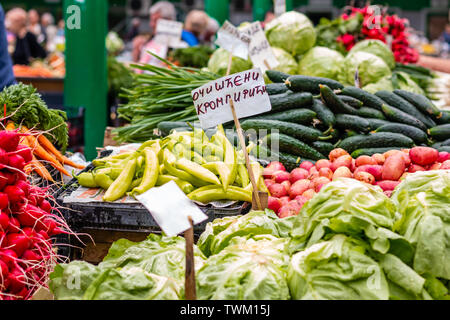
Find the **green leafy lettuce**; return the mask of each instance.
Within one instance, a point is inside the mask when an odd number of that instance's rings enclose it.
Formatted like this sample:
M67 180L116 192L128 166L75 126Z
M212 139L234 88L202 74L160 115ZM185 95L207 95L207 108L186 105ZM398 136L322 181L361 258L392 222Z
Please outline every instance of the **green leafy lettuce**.
M275 56L279 63L279 65L272 70L276 70L289 74L296 74L298 69L298 65L296 61L293 56L292 57L289 53L282 49L277 47L272 47L272 50Z
M229 62L229 58L231 53L224 49L220 48L214 52L209 60L208 65L208 70L212 72L221 76L225 76L227 71ZM233 56L232 61L230 74L241 72L252 68L252 64L250 60L245 60L237 56Z
M281 48L285 50L293 56L304 53L314 46L316 41L316 33L312 23L305 14L294 11L289 11L276 18L267 24L265 28L266 36L271 46Z
M386 44L379 40L371 39L367 39L357 43L349 52L350 54L361 51L371 53L381 58L388 65L390 69L394 69L396 65L395 58L392 52Z
M344 56L337 51L324 47L316 46L308 51L302 58L299 63L298 73L302 75L322 77L333 79L337 79L342 64L344 60Z

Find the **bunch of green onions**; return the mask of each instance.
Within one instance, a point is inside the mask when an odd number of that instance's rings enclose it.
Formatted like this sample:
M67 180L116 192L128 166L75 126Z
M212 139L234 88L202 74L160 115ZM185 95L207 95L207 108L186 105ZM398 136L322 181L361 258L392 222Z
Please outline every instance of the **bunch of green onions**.
M151 65L132 65L131 67L144 71L142 73L134 75L134 83L131 89L123 89L121 97L127 99L128 103L119 107L118 111L119 117L124 119L131 124L114 130L115 139L120 142L143 142L155 137L155 131L159 123L163 121L192 121L197 120L197 116L191 95L191 91L213 80L220 77L216 74L198 69L185 67L179 67L153 54L151 54L168 65L168 69Z

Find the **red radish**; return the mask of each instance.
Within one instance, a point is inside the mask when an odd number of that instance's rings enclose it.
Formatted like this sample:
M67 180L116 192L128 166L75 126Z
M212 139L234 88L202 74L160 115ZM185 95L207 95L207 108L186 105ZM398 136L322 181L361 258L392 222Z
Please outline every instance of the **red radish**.
M304 169L308 171L315 166L314 165L312 162L308 161L305 161L301 163L299 167L300 168Z
M49 213L51 213L52 209L53 209L51 205L47 200L43 200L40 205L40 208L46 212Z
M329 179L332 179L333 175L333 171L329 168L321 168L319 171L319 176L321 177L325 177Z
M20 134L15 131L11 131L4 130L0 131L0 148L4 149L7 152L11 152L16 150L19 144L20 138L25 135L24 134Z
M308 201L310 200L305 197L301 195L299 197L298 195L295 199L295 201L297 201L302 208L304 204Z
M0 260L6 263L10 269L14 267L18 256L16 252L10 249L6 249L4 250L0 250Z
M312 189L309 189L303 193L302 196L309 200L313 198L315 196L316 192Z
M7 195L9 200L14 203L20 202L25 198L25 194L23 190L16 186L8 185L4 190L4 191Z
M4 169L5 167L9 165L9 158L7 154L4 150L0 148L0 169Z
M408 172L411 173L417 172L420 171L427 171L422 166L415 164L411 164L408 168Z
M292 185L290 191L290 196L292 199L298 196L303 194L306 190L308 190L310 185L310 181L306 179L301 179L303 180L299 180Z
M299 180L306 179L307 179L309 175L309 171L305 169L301 168L295 168L290 174L290 181L292 184Z
M8 275L8 279L10 280L8 288L12 293L17 293L21 291L25 288L25 275L20 270L16 268L11 271Z
M345 150L341 148L337 148L337 149L332 150L329 155L329 160L333 162L337 159L342 156L349 155L349 153Z
M286 171L285 167L284 166L281 162L272 162L264 169L263 174L264 178L271 178L272 174L277 171Z
M2 284L1 280L7 277L9 272L9 269L7 264L1 260L0 261L0 288Z
M358 172L354 174L354 179L370 184L374 184L375 182L375 178L374 176L367 172L361 171Z
M276 183L267 188L272 196L279 198L286 196L288 194L286 189L285 186Z
M338 169L337 168L345 166L346 167L350 169L351 169L353 162L353 158L349 155L345 155L338 158L333 162L331 166L331 171L332 169L334 173L334 171Z
M2 172L0 172L0 190L3 191L5 187L6 186L8 181L8 177Z
M17 154L21 156L24 160L27 163L32 161L32 149L27 146L23 145L19 145L17 148Z
M18 219L14 217L11 217L10 220L7 232L14 232L12 233L19 232L20 232L20 223Z
M282 204L280 199L270 196L268 198L268 208L276 213L278 213L280 209Z
M298 215L299 211L300 213L301 208L300 204L296 201L295 200L291 201L286 205L281 208L278 216L281 218L286 218L286 217Z
M385 180L383 181L376 182L376 186L377 185L384 191L392 191L401 183L398 181Z
M49 238L49 237L46 231L42 230L41 230L39 231L38 232L38 236L39 234L41 238L45 240L48 240Z
M445 170L449 170L450 168L450 160L447 160L443 162L441 168L439 169Z
M291 185L290 181L286 180L287 181L284 181L280 184L284 186L288 194L289 194L291 186Z
M441 168L442 164L438 162L430 166L429 170L431 171L436 170L442 169Z
M319 177L319 171L315 168L317 167L312 167L309 172L308 180L309 179L313 179Z
M357 168L354 173L355 175L360 172L366 172L372 175L375 179L376 180L381 180L382 176L383 167L380 165L364 165Z
M319 170L322 168L330 168L332 164L329 160L325 159L320 159L322 160L317 161L315 167L316 165L316 169Z
M383 180L390 180L397 181L401 177L404 172L406 168L406 166L404 158L400 153L397 153L387 158L383 166L382 179Z
M337 168L333 175L332 179L335 180L339 178L352 178L353 176L353 175L349 168L345 167L339 167L341 168Z
M277 171L272 174L272 179L277 183L281 183L285 181L289 181L290 177L290 175L288 172L279 170L281 171Z
M22 256L21 258L28 261L39 261L43 259L44 258L35 252L31 250L26 250Z
M9 200L7 194L6 194L2 192L0 192L0 210L2 210L8 207L9 203Z
M7 185L14 185L17 180L17 176L14 174L10 172L4 172L4 176L6 177L7 181Z
M9 247L16 252L18 256L20 256L31 246L32 242L27 236L17 233L11 233L6 236L6 239L8 247Z
M320 191L322 187L332 181L329 179L325 177L319 177L312 180L312 184L314 188L315 191L318 192Z
M288 196L285 196L280 198L281 206L281 207L289 203L290 199Z
M356 161L355 163L356 167L359 167L363 165L377 165L378 163L375 159L369 156L365 155L359 157L354 161Z
M271 186L272 184L276 184L275 183L272 179L265 179L264 181L267 188Z
M385 161L385 156L381 154L377 153L373 155L372 154L372 158L376 161L378 165L383 165Z
M440 162L441 163L445 161L450 160L450 153L446 152L439 152L439 156L437 162Z
M10 220L9 216L5 213L1 211L0 212L0 230L2 231L6 231L9 225Z
M412 162L419 165L424 166L432 164L438 160L439 156L439 151L435 149L427 147L414 147L409 151L409 155L410 157Z
M9 156L9 166L17 169L22 171L24 169L25 165L25 161L23 157L17 154L12 154L14 155Z
M21 180L20 180L16 182L15 186L19 188L24 192L26 198L29 194L29 183L25 181Z

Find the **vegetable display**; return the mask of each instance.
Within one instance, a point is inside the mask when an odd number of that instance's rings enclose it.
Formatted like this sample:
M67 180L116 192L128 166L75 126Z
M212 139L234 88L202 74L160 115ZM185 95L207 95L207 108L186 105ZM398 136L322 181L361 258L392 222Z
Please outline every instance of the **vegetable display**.
M17 131L0 131L0 152L1 156L0 185L0 300L6 300L29 299L39 287L45 286L49 275L59 258L54 249L52 237L64 233L68 233L69 228L53 204L53 200L46 190L30 184L24 171L32 159L32 149L18 142L27 134L22 134Z
M107 202L113 202L127 195L139 195L156 186L161 186L173 180L191 200L206 204L214 201L225 200L243 201L252 202L252 187L245 164L242 150L237 150L229 140L223 128L219 127L210 139L203 130L196 128L191 132L175 131L164 138L145 142L137 151L93 160L94 170L82 173L76 177L80 185L89 188L101 188L105 190L103 200ZM262 174L263 169L259 163L253 161L251 165L257 183L260 190L265 190Z

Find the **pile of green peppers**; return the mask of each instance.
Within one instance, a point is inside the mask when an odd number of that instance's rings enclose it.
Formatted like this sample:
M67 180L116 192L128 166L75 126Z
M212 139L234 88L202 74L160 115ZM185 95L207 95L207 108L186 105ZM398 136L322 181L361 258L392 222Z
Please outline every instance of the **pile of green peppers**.
M217 132L209 139L203 130L196 128L191 132L174 132L165 138L147 141L137 150L133 152L97 159L93 161L95 169L77 176L78 183L82 186L90 188L102 188L106 191L102 201L113 202L122 198L126 195L134 196L142 194L156 186L161 186L173 180L191 200L206 204L217 200L252 201L252 186L242 150L237 150L226 137L223 127L219 126ZM251 168L261 191L268 192L262 175L263 167L257 162L251 162ZM250 151L253 145L249 145L246 151Z

